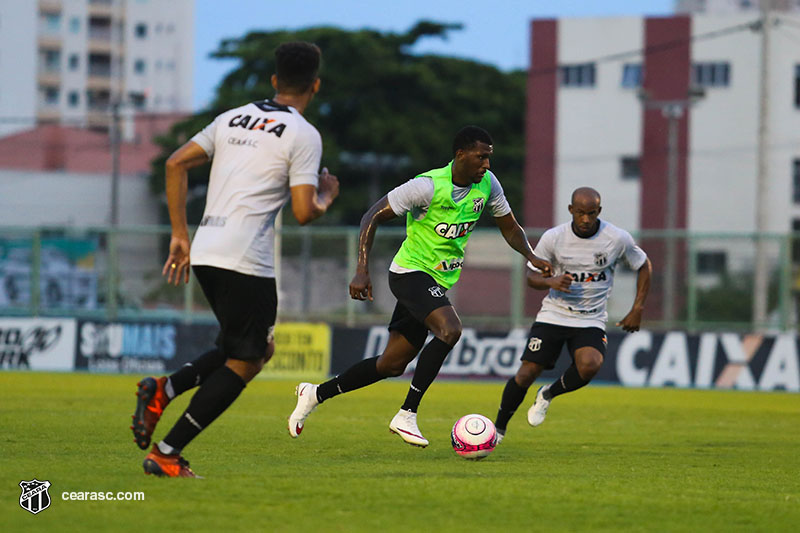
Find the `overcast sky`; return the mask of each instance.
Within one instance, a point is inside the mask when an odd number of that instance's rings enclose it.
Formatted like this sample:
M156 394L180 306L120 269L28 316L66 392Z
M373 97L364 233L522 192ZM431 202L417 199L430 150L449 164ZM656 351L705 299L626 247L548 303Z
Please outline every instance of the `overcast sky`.
M195 37L194 108L201 109L212 99L216 87L225 73L235 66L234 62L209 59L209 55L222 39L241 36L252 30L298 29L314 26L331 25L348 29L370 28L385 31L404 32L423 19L464 24L464 30L450 32L450 39L427 38L415 50L473 59L495 65L504 70L525 68L528 61L529 23L532 18L553 17L587 17L633 15L669 15L673 10L674 0L492 0L488 1L454 0L405 0L395 1L373 0L299 0L289 1L263 0L196 0Z

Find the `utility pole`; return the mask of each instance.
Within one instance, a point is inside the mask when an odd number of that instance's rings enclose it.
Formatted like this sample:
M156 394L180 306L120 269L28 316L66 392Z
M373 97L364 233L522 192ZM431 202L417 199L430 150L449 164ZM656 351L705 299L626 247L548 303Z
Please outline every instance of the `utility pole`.
M120 168L121 122L120 109L122 102L122 76L121 51L123 40L123 29L122 25L124 5L120 0L112 0L111 35L111 51L110 56L111 82L110 101L111 121L109 129L110 146L112 158L110 225L116 228L119 224L119 202Z
M769 172L768 149L770 136L769 125L770 40L772 24L770 11L772 6L772 0L762 0L761 5L761 20L759 26L761 34L759 99L756 192L756 247L752 315L754 329L762 330L767 321L767 299L769 276L769 265L767 255L767 244L763 235L768 229L768 200Z
M645 90L640 91L638 96L645 107L659 109L667 122L667 163L666 188L666 204L664 225L666 230L664 281L662 303L662 319L669 324L676 320L675 298L677 283L677 271L678 253L677 238L679 202L678 197L679 139L679 123L687 109L705 96L704 90L700 88L690 88L686 98L673 100L655 100L650 98Z
M120 170L120 139L121 135L120 128L120 102L117 100L111 102L112 119L110 129L110 135L112 158L111 191L111 210L110 223L113 228L119 226L119 192Z
M666 242L664 297L662 301L663 305L663 319L670 324L676 319L675 306L677 263L677 245L675 233L677 229L678 215L678 130L679 122L683 115L685 107L690 105L686 102L665 104L661 109L662 115L668 120L668 134L667 191L665 221L665 226L669 233Z

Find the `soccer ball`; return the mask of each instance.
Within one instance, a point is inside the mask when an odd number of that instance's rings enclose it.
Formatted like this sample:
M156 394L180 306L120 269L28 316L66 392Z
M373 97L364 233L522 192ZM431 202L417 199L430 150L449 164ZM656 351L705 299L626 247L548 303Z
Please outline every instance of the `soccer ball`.
M459 455L468 459L480 459L489 455L497 444L497 434L496 429L492 421L480 414L470 414L460 418L455 424L451 432L451 440L454 451Z

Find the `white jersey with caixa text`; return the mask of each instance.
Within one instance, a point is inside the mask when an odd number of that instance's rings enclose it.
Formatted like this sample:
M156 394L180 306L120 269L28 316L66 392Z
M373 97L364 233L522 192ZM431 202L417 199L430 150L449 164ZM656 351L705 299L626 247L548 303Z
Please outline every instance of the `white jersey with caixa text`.
M321 137L316 129L294 108L265 100L248 104L222 113L209 125L191 139L202 147L212 161L205 210L191 247L191 264L208 265L262 277L274 277L274 224L277 214L290 197L290 187L307 184L317 187L322 149Z
M550 289L537 316L535 321L572 327L597 327L605 330L607 318L607 303L613 284L616 265L621 261L634 271L643 266L647 257L628 232L600 219L598 231L592 236L587 238L577 237L569 222L547 230L540 239L534 251L535 255L550 262L553 268L553 276L559 276L566 273L572 276L573 281L569 288L571 292L567 293ZM529 262L528 268L533 268Z

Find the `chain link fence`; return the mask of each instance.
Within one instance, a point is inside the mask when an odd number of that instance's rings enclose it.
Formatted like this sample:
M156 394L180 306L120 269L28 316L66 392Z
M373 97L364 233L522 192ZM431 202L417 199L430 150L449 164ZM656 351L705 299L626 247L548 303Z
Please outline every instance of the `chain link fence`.
M213 321L213 316L197 283L176 287L166 284L161 274L169 240L169 226L114 228L38 228L0 227L0 316L73 316L111 319L164 319L188 321ZM796 329L800 274L800 234L711 234L647 231L635 236L654 264L654 274L643 326L652 329L783 331ZM279 233L280 261L276 269L279 282L279 315L281 320L321 321L349 326L387 323L396 302L388 289L388 268L406 233L401 225L388 225L378 230L369 259L374 301L358 302L348 297L348 284L356 268L358 228L284 227ZM508 247L497 229L478 229L471 236L461 280L447 293L466 326L498 330L527 326L534 318L544 293L526 288L524 259ZM636 274L619 265L608 310L611 325L627 313L636 292ZM758 254L763 254L767 281L765 291L755 285ZM759 298L766 311L761 320L756 319ZM531 229L527 234L534 243L542 231Z

